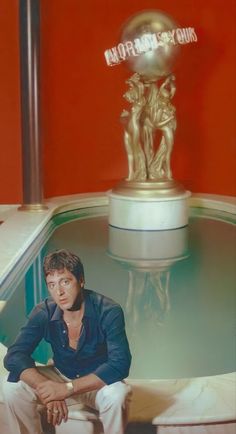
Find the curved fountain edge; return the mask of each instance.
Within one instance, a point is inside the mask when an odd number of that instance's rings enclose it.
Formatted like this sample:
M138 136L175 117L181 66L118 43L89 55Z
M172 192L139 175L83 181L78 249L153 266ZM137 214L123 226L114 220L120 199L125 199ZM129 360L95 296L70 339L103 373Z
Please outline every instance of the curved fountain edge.
M141 421L152 420L154 425L178 425L215 423L236 420L235 410L236 406L236 372L208 377L188 378L168 380L144 380L132 379L128 380L136 391L137 398L141 390L142 398L135 403L131 408L131 419ZM46 201L48 209L40 212L18 211L18 205L0 205L0 220L4 220L0 227L0 294L9 283L9 275L13 274L17 278L18 270L22 260L26 267L30 259L34 247L40 234L53 216L62 212L91 207L108 205L108 199L106 193L89 193L76 195L56 197ZM236 201L235 197L204 194L193 194L189 200L190 207L200 207L218 210L236 215ZM144 394L146 398L142 399ZM149 399L149 405L146 404Z

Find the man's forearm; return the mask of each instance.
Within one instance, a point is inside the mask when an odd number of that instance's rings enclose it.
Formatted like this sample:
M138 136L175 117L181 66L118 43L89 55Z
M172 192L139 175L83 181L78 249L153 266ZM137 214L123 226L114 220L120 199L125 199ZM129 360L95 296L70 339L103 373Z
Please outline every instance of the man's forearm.
M57 400L64 400L69 397L73 395L80 394L91 391L100 389L106 384L98 377L94 374L89 374L89 375L82 377L78 379L72 380L68 383L66 382L58 382L50 380L46 380L41 381L39 377L35 377L35 381L40 381L36 387L36 392L39 397L44 404ZM69 383L73 384L73 388L68 387Z
M63 419L66 422L68 418L68 409L64 399L47 401L40 396L37 389L47 382L49 380L36 369L38 368L29 368L22 371L19 379L23 381L27 384L34 389L39 398L42 403L47 406L47 419L48 423L55 425L53 426L60 425Z
M94 390L98 390L106 385L99 377L94 374L90 374L83 377L76 379L72 381L74 391L72 393L73 395L88 392Z
M20 380L24 381L27 384L34 389L41 383L45 381L47 378L38 371L37 368L30 368L23 370L20 376Z

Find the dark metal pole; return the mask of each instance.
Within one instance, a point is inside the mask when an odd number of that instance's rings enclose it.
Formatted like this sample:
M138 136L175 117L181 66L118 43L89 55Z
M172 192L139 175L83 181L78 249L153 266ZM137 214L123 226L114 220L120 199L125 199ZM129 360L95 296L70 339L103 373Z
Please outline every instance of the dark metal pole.
M40 116L39 77L40 40L39 36L40 32L40 0L19 0L20 32L20 42L21 102L22 146L23 180L23 205L18 209L23 210L31 210L36 211L45 209L46 207L43 202L42 165L42 158L40 134Z

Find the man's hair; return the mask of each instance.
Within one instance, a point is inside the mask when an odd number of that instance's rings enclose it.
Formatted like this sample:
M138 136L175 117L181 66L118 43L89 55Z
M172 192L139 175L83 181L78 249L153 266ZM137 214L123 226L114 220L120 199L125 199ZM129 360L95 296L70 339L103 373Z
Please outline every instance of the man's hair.
M82 263L80 259L76 254L72 253L65 249L61 249L50 253L45 256L43 264L43 270L45 278L49 274L57 270L61 270L66 269L72 273L76 278L78 282L82 279L84 280L84 268Z

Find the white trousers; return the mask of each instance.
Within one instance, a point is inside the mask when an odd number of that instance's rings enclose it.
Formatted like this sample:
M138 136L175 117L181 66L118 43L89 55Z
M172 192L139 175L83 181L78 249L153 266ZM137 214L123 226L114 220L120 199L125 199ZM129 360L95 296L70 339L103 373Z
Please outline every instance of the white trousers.
M123 382L118 382L108 385L96 391L75 395L65 400L69 411L77 404L84 404L98 411L100 419L103 425L104 434L124 434L127 422L129 401L131 397L131 387ZM23 381L19 381L15 383L5 380L3 383L3 390L4 402L6 406L8 419L10 428L10 434L43 434L40 415L38 409L39 402L35 391ZM37 368L43 375L56 381L66 381L65 377L59 374L51 367L46 367ZM78 430L73 428L73 433L70 429L70 434L79 434ZM74 420L73 427L77 426ZM68 418L68 425L70 423Z

